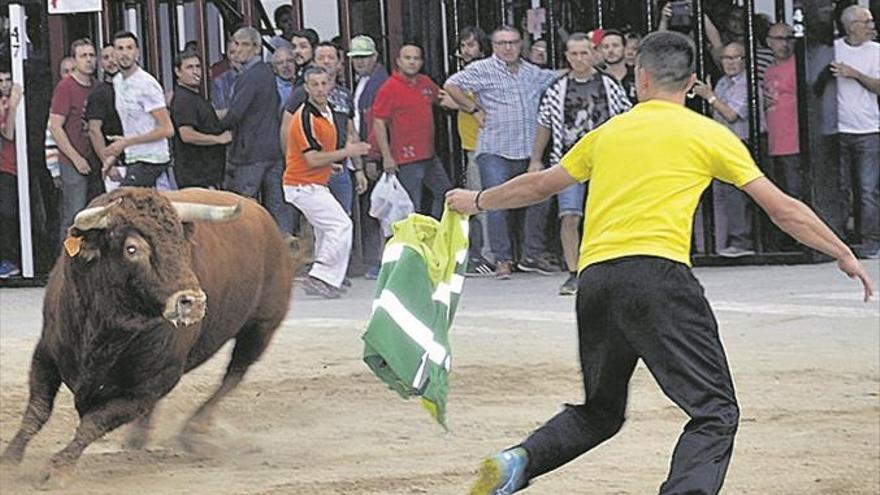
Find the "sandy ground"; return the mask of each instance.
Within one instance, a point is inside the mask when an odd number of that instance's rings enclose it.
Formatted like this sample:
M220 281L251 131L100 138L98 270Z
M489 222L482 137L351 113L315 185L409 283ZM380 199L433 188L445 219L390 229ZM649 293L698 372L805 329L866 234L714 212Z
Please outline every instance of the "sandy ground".
M555 296L561 278L520 276L509 282L469 280L453 333L453 371L449 401L449 433L432 422L416 401L402 401L381 385L361 362L361 335L369 307L371 283L358 279L350 297L336 302L311 300L297 292L293 310L263 360L256 364L240 388L221 405L215 430L216 451L206 455L188 454L175 440L183 421L218 383L230 348L190 374L159 405L153 437L145 451L129 452L121 449L124 427L89 447L64 494L295 494L464 494L483 455L518 441L567 403L581 400L572 299ZM856 285L827 265L792 267L709 268L696 270L718 315L741 405L742 420L724 494L876 494L880 492L880 313L877 303L860 304ZM654 494L665 477L669 456L686 418L661 392L641 365L632 382L628 422L617 437L576 461L536 481L526 494ZM42 291L38 289L0 290L0 448L5 446L17 430L26 399L28 361L39 331ZM77 421L70 393L63 386L51 420L31 444L21 467L0 467L0 491L3 495L36 493L30 486L39 468L71 439ZM875 278L879 271L876 262L870 268Z

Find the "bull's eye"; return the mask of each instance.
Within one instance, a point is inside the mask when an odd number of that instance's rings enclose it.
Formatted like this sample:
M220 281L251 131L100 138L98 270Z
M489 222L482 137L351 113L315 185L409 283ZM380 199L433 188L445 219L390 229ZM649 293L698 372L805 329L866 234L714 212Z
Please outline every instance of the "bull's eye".
M127 245L125 249L127 255L130 256L134 256L138 253L138 248L134 245Z

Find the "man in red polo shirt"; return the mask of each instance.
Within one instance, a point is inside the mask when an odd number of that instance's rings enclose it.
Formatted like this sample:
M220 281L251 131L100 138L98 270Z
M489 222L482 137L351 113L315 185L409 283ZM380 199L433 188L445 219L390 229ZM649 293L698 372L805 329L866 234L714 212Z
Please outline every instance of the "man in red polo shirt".
M451 188L451 183L442 165L434 153L433 105L438 102L442 90L428 77L419 73L423 65L422 48L413 44L406 44L401 47L397 60L397 69L377 93L373 106L374 125L377 144L383 156L383 168L386 173L395 173L412 200L416 211L420 211L423 186L429 188L434 196L430 214L437 218L442 214L445 192Z
M341 142L341 134L335 126L334 111L328 104L328 97L333 84L332 77L325 68L313 66L304 72L304 86L308 99L294 112L288 132L286 151L286 167L283 177L284 199L298 209L315 230L315 260L303 287L306 293L330 299L339 298L342 292L341 288L348 265L352 240L352 221L340 204L332 195L327 185L333 171L341 169L345 160L366 154L370 148L369 144L360 142L356 133L346 134L347 142Z

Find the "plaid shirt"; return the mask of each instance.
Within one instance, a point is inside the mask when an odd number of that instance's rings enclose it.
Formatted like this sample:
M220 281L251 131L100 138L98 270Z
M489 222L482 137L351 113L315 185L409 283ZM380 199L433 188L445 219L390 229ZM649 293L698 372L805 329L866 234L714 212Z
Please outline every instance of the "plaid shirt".
M525 61L520 62L519 70L514 74L509 71L505 62L494 55L488 58L471 63L462 70L450 77L446 82L475 94L480 105L486 112L485 126L479 131L476 154L494 154L513 160L529 158L536 131L538 110L542 93L558 76L554 70L542 69Z

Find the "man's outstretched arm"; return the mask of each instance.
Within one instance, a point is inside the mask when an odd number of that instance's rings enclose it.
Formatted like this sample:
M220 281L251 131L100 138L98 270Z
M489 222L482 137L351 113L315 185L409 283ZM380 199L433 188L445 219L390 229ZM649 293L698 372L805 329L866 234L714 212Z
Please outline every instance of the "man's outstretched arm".
M525 173L502 184L482 191L476 191L461 189L455 189L446 193L446 201L452 209L464 214L475 214L483 210L493 210L518 208L538 203L548 198L576 182L564 168L558 165L538 172Z
M747 184L743 189L759 206L767 212L773 222L781 229L803 244L836 259L840 270L851 278L859 278L864 289L864 301L867 302L873 294L874 288L872 280L850 249L810 208L800 201L784 193L767 178L761 177Z

